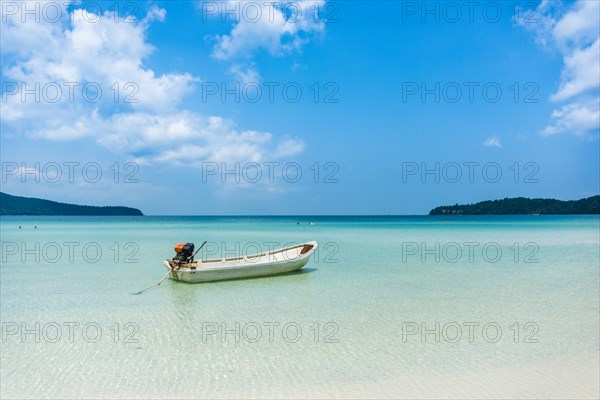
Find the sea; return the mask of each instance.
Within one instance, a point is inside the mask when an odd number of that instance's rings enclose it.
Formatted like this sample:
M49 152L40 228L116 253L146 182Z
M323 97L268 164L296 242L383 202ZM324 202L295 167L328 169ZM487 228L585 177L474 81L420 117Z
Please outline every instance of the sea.
M530 215L526 216L225 216L63 217L19 216L1 217L0 313L2 328L0 367L0 397L4 399L201 398L599 398L600 386L600 216L562 216ZM271 277L193 284L168 279L156 286L167 271L161 262L174 256L173 246L179 242L206 243L196 257L206 259L247 255L313 240L320 244L307 265L298 272Z

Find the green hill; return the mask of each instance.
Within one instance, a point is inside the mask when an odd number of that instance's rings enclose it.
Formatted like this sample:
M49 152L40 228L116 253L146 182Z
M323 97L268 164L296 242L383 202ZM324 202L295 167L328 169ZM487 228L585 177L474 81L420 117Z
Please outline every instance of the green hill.
M487 201L466 205L441 206L437 207L430 211L429 215L511 215L534 214L600 214L600 196L596 195L585 199L569 201L564 201L553 199L531 199L522 197L514 198L507 198L500 200Z
M49 215L80 216L84 215L91 216L141 216L144 214L139 210L134 208L115 206L106 206L102 207L68 204L43 199L15 196L0 192L0 215Z

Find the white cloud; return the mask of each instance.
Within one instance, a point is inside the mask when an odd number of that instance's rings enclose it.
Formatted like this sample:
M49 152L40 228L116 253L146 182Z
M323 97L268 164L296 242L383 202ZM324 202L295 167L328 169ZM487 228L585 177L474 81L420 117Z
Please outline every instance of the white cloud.
M5 79L28 89L53 83L64 91L58 101L52 103L45 98L37 103L32 95L22 100L21 93L6 96L3 100L2 124L10 129L3 130L3 135L14 133L25 134L31 137L55 141L88 140L117 152L121 152L145 163L197 162L201 160L226 161L257 161L276 154L280 145L289 150L278 154L289 156L303 150L285 144L288 139L278 144L271 133L237 129L234 122L218 116L204 116L198 113L180 109L181 98L193 90L197 78L187 73L174 73L160 74L144 66L144 60L156 50L146 39L146 30L154 20L162 21L166 16L165 10L153 6L142 21L116 21L113 14L96 15L76 8L70 16L63 5L64 20L58 22L22 23L19 15L3 15L1 55L6 59L3 75ZM97 85L103 92L98 101L85 101L81 88L90 83ZM252 66L236 71L247 79L254 79ZM69 92L69 81L78 83L72 98ZM129 95L138 102L127 103L123 100ZM132 82L135 86L127 88L127 82ZM116 101L115 82L119 90Z
M242 85L246 85L250 83L259 83L261 78L259 73L255 66L251 65L234 64L230 69L230 71L237 79Z
M246 12L247 2L232 0L219 2L219 11L236 10L236 21L228 35L216 35L216 43L213 50L213 56L218 59L227 60L238 56L249 57L256 51L262 49L267 51L272 55L278 56L298 50L308 41L307 36L324 31L324 22L315 14L315 10L324 5L325 0L305 0L286 3L270 2L252 2L253 12Z
M292 156L301 153L305 147L305 143L301 139L288 137L283 139L278 145L275 151L274 156L277 158L283 158Z
M502 148L502 146L499 139L495 136L491 136L493 137L490 137L483 142L483 146L489 147L493 147Z
M585 48L575 50L564 58L565 65L562 73L563 79L558 90L551 98L557 101L566 100L591 90L596 89L600 86L600 39L597 39L593 44Z
M600 2L596 1L578 0L574 6L565 13L556 22L553 28L552 33L556 41L562 45L570 45L579 46L583 44L595 41L597 39L600 29Z
M543 130L542 135L547 136L563 133L569 133L574 135L583 137L594 131L597 132L600 125L600 103L597 98L586 102L579 102L567 104L560 109L552 112L552 123Z
M43 85L49 82L57 82L63 86L65 82L79 82L78 92L86 84L92 83L101 86L103 104L115 102L115 82L119 85L120 93L116 96L117 102L124 102L127 95L132 95L128 100L134 101L127 104L136 109L160 111L173 108L187 92L193 89L193 83L198 80L189 74L169 74L157 75L153 70L143 67L143 62L155 49L145 41L145 31L151 21L164 19L165 11L154 7L150 9L145 19L128 23L121 20L115 22L114 16L108 12L99 16L81 9L75 9L68 18L65 5L64 13L66 21L59 23L42 20L33 28L30 23L22 23L18 14L7 16L7 22L3 24L2 54L16 53L16 61L2 71L4 76L11 80L23 82L32 88L37 82ZM31 43L30 38L32 31L38 41ZM128 90L123 87L130 82ZM63 100L68 98L65 92ZM5 29L9 34L4 35Z
M193 165L202 161L231 162L257 162L268 160L281 159L295 155L303 151L304 145L300 139L283 138L279 143L274 143L272 133L247 130L238 132L234 122L217 116L206 117L186 110L168 114L157 114L137 112L115 114L104 119L95 112L88 116L79 118L74 124L63 120L61 125L29 132L31 136L51 140L71 140L89 136L98 144L114 151L133 155L137 163L144 164L165 163Z
M599 129L598 110L600 83L600 2L580 0L573 3L556 2L544 0L539 6L537 16L539 23L522 25L535 30L539 42L546 46L555 48L563 55L564 65L561 75L561 81L556 92L551 96L551 100L558 102L568 102L552 112L552 122L542 131L542 135L546 136L562 133L569 133L579 136L597 135Z
M136 160L142 163L187 163L197 161L237 162L242 161L258 162L272 155L271 142L273 137L269 132L237 131L233 122L219 117L204 117L192 112L183 111L176 114L161 116L140 113L134 114L117 115L105 123L108 130L112 133L100 137L98 142L110 148L125 149L142 154Z

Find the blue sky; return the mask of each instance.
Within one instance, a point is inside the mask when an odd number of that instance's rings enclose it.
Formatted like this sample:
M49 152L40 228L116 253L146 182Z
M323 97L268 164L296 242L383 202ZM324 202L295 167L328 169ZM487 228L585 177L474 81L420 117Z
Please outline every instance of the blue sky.
M260 2L84 2L66 7L60 2L39 2L25 10L23 3L2 1L2 190L9 193L83 204L134 206L149 214L424 214L435 206L517 196L575 199L600 193L599 92L599 2L523 2L516 12L514 2L482 2L470 9L469 2L315 1L288 3L288 7Z

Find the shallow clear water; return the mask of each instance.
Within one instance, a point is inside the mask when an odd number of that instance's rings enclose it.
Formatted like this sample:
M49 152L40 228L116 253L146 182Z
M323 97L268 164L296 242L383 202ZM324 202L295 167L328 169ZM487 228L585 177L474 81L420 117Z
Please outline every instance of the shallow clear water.
M2 328L0 398L58 398L325 397L462 397L466 396L511 397L595 397L598 393L599 354L600 220L597 216L466 217L457 218L417 217L9 217L1 218L2 262L0 276ZM137 296L132 294L156 283L166 273L161 261L172 256L172 244L181 241L201 242L209 239L204 255L211 258L262 251L292 243L317 240L321 247L302 271L284 276L203 284L184 284L170 280Z

